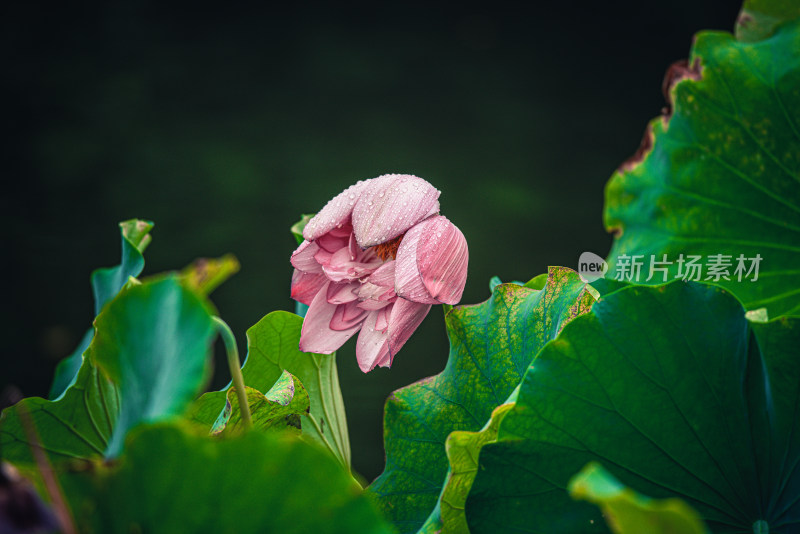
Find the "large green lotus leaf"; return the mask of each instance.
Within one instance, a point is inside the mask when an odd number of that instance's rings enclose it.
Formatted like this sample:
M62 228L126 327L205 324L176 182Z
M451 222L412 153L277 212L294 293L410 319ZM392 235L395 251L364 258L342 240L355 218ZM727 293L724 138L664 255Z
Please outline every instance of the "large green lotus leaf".
M474 534L499 531L576 533L606 531L600 511L589 503L572 501L566 491L570 478L590 461L600 462L623 484L656 499L681 498L697 511L712 532L756 532L791 533L800 529L800 429L798 410L800 399L800 319L783 317L768 323L749 322L739 301L720 287L678 281L659 287L632 286L604 296L589 313L574 320L535 358L522 383L515 407L501 419L497 442L485 445L480 451L478 472L465 506L469 529Z
M134 219L119 223L122 247L120 264L114 267L98 269L91 274L91 283L93 291L96 316L107 302L114 298L131 277L135 277L140 274L144 266L144 258L142 254L151 241L150 231L153 227L153 222ZM61 361L56 368L53 382L50 389L49 398L54 399L62 395L75 379L83 361L83 354L90 344L94 334L94 329L90 327L73 353Z
M257 430L292 430L299 433L301 426L301 416L308 414L310 404L308 395L302 383L285 370L280 378L266 394L260 392L252 388L245 387L253 428ZM238 397L234 388L230 388L227 393L226 405L223 411L211 427L211 433L215 435L229 436L244 431L244 427Z
M323 355L300 352L299 339L303 321L301 317L284 311L276 311L267 315L247 331L248 355L242 369L245 385L259 391L268 391L286 370L301 381L310 399L310 410L308 416L301 418L302 432L304 436L319 443L333 452L344 466L350 467L350 445L335 359L335 355ZM229 386L226 390L204 393L193 405L190 418L202 423L214 422L224 409Z
M105 451L119 412L119 396L116 387L96 366L86 363L80 369L75 381L58 400L52 401L37 397L26 398L15 405L4 410L0 416L0 452L2 457L30 475L37 479L35 461L31 451L30 430L36 431L35 441L47 454L52 464L67 459L101 457Z
M637 534L644 532L651 534L706 534L707 530L697 512L680 499L673 499L656 500L645 497L622 485L599 464L592 462L570 480L569 491L573 498L589 501L599 506L608 526L614 534Z
M369 488L384 513L401 532L417 532L434 509L448 471L445 443L447 436L453 431L478 431L486 424L495 408L504 402L519 383L532 358L550 340L554 338L565 324L591 307L593 299L576 273L568 268L552 267L544 290L535 290L514 284L503 284L496 287L491 298L480 305L456 307L446 314L446 323L451 347L447 365L440 374L423 380L395 392L386 403L384 425L386 468Z
M95 321L96 332L74 384L57 400L50 401L39 398L28 398L5 410L0 418L0 448L5 459L15 464L29 465L33 462L30 451L31 429L36 433L35 442L49 454L51 462L66 458L89 458L99 455L114 456L119 453L126 433L136 424L181 414L207 378L209 349L216 333L207 304L172 276L138 285L131 285L106 306Z
M464 513L465 503L478 469L478 457L480 450L485 444L493 442L497 439L500 421L513 408L519 390L518 386L505 402L493 411L490 419L480 432L453 431L447 438L445 445L449 468L441 494L434 510L419 531L419 534L452 534L468 532L466 517Z
M253 432L223 440L206 435L198 435L189 428L173 424L142 425L131 434L118 464L94 473L85 472L62 477L65 493L70 501L78 529L81 533L126 534L131 532L164 533L302 533L383 534L392 532L339 463L317 447L281 434Z
M724 32L703 32L697 35L687 67L671 69L669 94L672 114L651 121L641 153L621 166L606 186L605 225L617 235L609 259L611 277L632 275L621 260L641 254L643 264L639 283L662 283L665 275L657 270L648 282L650 259L670 261L667 279L678 277L681 257L699 256L704 268L699 281L717 282L734 293L750 309L766 307L770 317L800 312L800 118L800 19L778 27L770 37L754 43L741 42ZM747 4L777 9L784 3L765 0ZM710 267L718 262L726 279L717 277ZM785 4L798 12L797 1ZM759 257L757 281L754 265Z
M167 278L132 287L108 305L95 321L96 335L86 354L117 386L121 402L119 415L106 451L106 456L113 457L121 452L125 436L132 427L142 422L150 422L183 413L207 380L209 371L209 354L216 332L209 306L192 291L183 286L176 277Z

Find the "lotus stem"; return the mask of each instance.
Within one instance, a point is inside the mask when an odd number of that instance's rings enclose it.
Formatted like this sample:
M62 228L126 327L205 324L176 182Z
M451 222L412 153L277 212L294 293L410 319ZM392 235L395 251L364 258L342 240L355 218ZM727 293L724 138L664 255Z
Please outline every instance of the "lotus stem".
M242 421L245 430L249 430L252 426L251 417L241 367L237 345L233 332L230 328L221 318L214 316L213 319L218 331L224 342L226 348L228 364L232 378L233 386L236 392L239 403Z

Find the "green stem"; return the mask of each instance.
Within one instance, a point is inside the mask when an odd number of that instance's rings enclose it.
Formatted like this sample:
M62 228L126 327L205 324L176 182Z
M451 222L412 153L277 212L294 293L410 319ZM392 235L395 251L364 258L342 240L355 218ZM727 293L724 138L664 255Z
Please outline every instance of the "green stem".
M228 364L232 378L233 386L236 392L238 398L242 420L245 430L249 430L252 426L250 410L246 393L236 341L233 333L230 328L221 318L214 316L213 319L216 325L218 331L224 342L226 348Z

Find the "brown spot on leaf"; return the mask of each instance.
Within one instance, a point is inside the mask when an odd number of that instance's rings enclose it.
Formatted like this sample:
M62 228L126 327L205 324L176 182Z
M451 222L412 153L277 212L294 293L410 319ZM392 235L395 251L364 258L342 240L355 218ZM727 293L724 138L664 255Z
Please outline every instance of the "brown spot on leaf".
M667 120L671 115L674 105L672 101L671 90L680 80L687 79L700 80L701 76L700 63L697 57L690 66L687 59L677 61L668 67L662 83L662 92L666 101L667 105L663 113Z
M690 67L687 59L677 61L668 67L662 83L662 92L667 104L662 110L662 115L661 119L666 127L673 111L674 107L671 91L674 86L683 79L701 80L701 67L699 59L695 58ZM626 172L631 170L643 160L653 147L654 137L651 124L648 124L639 147L633 155L622 163L617 170L620 172Z
M651 124L648 124L645 131L641 142L635 153L621 164L618 169L619 172L626 172L630 171L640 163L642 162L645 157L650 151L653 145L654 137Z
M747 29L749 25L753 22L754 18L749 12L743 11L739 15L736 22L737 26L742 28Z
M295 428L299 430L301 429L301 425L300 416L297 414L292 414L285 416L285 421L287 425Z

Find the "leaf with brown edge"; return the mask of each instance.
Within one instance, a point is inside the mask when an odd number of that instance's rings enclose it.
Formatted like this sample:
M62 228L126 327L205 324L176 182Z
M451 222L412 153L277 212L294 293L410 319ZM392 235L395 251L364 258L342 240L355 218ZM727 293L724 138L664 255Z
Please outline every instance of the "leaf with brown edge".
M520 381L531 360L546 343L557 336L564 325L590 309L595 301L576 272L564 267L550 267L544 289L536 290L514 284L497 285L491 298L482 304L456 307L446 314L446 324L450 341L450 355L445 369L441 373L396 391L386 402L384 425L386 468L368 489L384 513L401 532L415 532L422 526L437 504L449 467L445 446L448 435L455 431L475 432L483 428L496 407L503 404Z
M690 280L717 283L734 293L750 309L766 307L770 317L800 313L800 79L800 4L793 0L753 0L746 3L743 13L755 10L765 16L772 12L777 22L766 32L745 42L725 32L702 32L697 35L688 60L670 67L663 86L669 104L665 114L650 122L641 148L633 158L622 165L606 185L605 227L616 236L608 260L609 276L646 284L659 284L685 275ZM685 262L696 256L703 271L698 275L688 272ZM667 267L667 271L650 271L650 265ZM720 277L709 270L713 264L719 265ZM637 276L631 268L636 261L641 266ZM653 261L667 261L660 266Z

